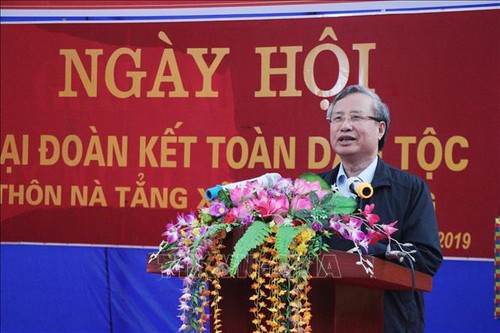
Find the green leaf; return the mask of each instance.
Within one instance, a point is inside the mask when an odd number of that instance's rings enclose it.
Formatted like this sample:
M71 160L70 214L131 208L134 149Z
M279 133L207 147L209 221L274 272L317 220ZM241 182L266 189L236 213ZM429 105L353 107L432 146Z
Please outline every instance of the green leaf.
M221 202L225 204L226 207L230 207L229 208L234 206L234 204L231 199L230 196L229 190L225 188L224 188L218 192L218 197Z
M262 221L254 221L248 228L241 238L236 242L233 253L231 257L230 262L229 273L233 278L236 274L238 267L243 259L248 255L250 251L256 248L261 245L270 234L271 230L268 224Z
M311 192L310 194L309 192L309 197L314 206L317 206L320 201L320 200L316 192Z
M355 198L351 197L346 197L342 195L339 193L334 193L330 201L333 207L332 211L329 213L334 214L350 214L354 212L356 208L357 204Z
M295 218L300 220L307 221L312 215L311 210L302 210L294 212L294 216Z
M299 227L288 226L280 226L277 232L276 237L275 248L277 251L280 259L284 259L288 257L288 253L289 247L295 236L296 236L301 232L301 228Z
M322 189L331 189L331 187L322 177L317 174L309 172L308 172L301 174L299 178L304 179L309 182L313 182L315 181L319 182Z
M322 206L328 204L333 198L334 192L331 191L329 192L325 195L323 197L321 200L321 203L320 203Z

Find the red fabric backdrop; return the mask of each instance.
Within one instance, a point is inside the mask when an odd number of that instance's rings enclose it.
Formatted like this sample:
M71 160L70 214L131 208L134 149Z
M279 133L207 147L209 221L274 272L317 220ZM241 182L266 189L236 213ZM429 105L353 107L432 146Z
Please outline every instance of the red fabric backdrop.
M226 181L239 181L272 171L293 179L305 171L321 171L334 166L334 157L327 146L328 131L323 102L347 84L366 83L383 97L391 109L392 127L382 158L427 180L433 194L446 256L492 258L493 252L494 219L498 216L499 142L498 122L499 96L498 10L469 12L329 18L211 22L48 24L3 25L1 32L1 241L13 241L140 245L157 245L164 227L179 211L188 211L202 205L204 188ZM129 91L136 93L130 96L118 96Z

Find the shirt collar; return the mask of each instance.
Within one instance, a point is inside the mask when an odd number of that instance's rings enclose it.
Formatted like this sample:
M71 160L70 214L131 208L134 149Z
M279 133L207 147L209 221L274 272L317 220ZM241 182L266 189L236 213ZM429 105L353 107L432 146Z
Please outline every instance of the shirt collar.
M346 196L354 196L347 187L347 176L343 167L342 162L340 165L339 171L337 175L336 184L338 188L340 193ZM361 180L365 182L372 183L374 177L377 164L379 158L375 158L371 164L361 172L358 176Z
M357 176L365 182L372 183L374 177L377 164L378 158L375 158L373 162Z

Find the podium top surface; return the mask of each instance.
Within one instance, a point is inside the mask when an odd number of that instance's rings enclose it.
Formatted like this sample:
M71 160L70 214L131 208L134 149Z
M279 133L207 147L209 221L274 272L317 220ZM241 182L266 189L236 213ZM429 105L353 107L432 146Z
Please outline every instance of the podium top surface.
M432 291L432 277L421 272L415 271L413 277L410 269L395 263L371 256L363 255L363 258L369 260L373 265L374 275L369 275L361 265L357 264L359 260L359 255L336 250L331 250L322 254L312 265L310 272L313 279L330 279L336 282L357 285L362 285L369 288L389 290L411 290L414 277L414 285L416 290L423 291ZM161 268L167 257L161 255L150 263L148 254L147 263L147 272L161 274ZM248 278L248 261L243 261L240 266L236 279ZM181 277L182 273L178 275Z

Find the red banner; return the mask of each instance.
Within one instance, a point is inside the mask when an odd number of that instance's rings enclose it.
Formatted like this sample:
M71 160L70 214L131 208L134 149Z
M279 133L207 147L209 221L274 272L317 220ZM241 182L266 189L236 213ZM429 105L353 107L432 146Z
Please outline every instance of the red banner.
M382 158L393 165L419 175L427 181L434 196L445 256L492 258L494 222L498 212L499 146L498 117L499 103L498 10L446 13L303 19L212 22L47 24L1 25L1 241L10 241L142 245L156 245L165 226L179 211L188 211L205 204L204 189L225 181L238 181L273 171L291 179L306 171L318 172L331 168L336 162L328 142L328 127L324 111L332 97L348 84L361 83L375 90L390 107L393 122Z

